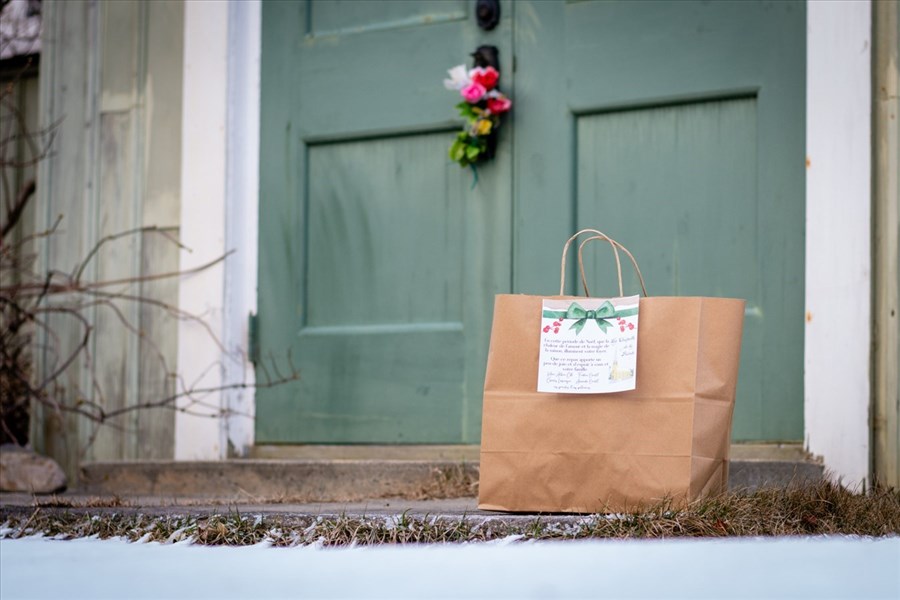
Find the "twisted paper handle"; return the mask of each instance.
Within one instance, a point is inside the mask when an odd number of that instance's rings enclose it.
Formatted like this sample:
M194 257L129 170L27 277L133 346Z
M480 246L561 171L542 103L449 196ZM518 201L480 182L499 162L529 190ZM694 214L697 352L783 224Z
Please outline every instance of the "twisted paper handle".
M585 244L590 241L600 239L608 241L613 248L617 266L619 289L620 296L624 296L623 289L621 271L621 265L618 254L618 250L622 250L629 258L639 279L642 293L646 298L647 294L644 280L636 260L630 251L618 242L598 230L589 228L581 230L569 238L565 243L562 254L560 288L559 295L564 295L565 283L565 270L567 254L569 248L572 242L585 233L591 233L595 235L583 241L579 247L579 268L582 281L586 296L590 296L585 277L584 271L582 251Z

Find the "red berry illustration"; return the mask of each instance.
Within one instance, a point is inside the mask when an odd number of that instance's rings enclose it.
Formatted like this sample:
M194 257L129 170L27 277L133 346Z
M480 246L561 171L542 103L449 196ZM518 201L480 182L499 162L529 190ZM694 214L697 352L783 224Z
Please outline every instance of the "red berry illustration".
M620 331L623 332L625 331L625 327L624 326L620 326Z
M548 333L550 331L551 327L548 325L543 328L543 332L546 333Z
M559 327L555 327L557 328L553 328L555 329L553 330L555 334L558 334L559 332Z
M629 330L633 330L634 329L634 325L630 323L628 325Z

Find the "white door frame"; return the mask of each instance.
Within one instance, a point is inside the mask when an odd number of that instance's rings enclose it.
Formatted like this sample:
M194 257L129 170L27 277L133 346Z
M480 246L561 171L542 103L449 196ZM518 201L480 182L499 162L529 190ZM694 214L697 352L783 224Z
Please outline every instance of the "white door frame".
M829 471L851 485L868 478L870 471L869 412L870 408L871 194L871 1L807 2L807 65L806 306L804 390L805 444L809 451L822 457ZM186 380L218 385L252 382L253 370L246 358L248 314L256 308L261 2L254 0L247 2L185 2L184 116L182 184L182 240L195 251L182 255L182 269L229 250L235 250L222 267L181 282L181 307L206 315L225 350L200 351L209 338L188 321L179 329L179 370ZM179 412L176 421L176 459L213 459L246 455L253 442L254 395L251 390L233 390L204 397L206 416L199 417Z
M175 428L175 458L185 460L212 460L246 455L253 443L254 403L252 389L239 386L254 383L254 370L247 358L249 314L256 310L258 173L259 149L259 96L261 4L259 0L185 2L185 28L181 209L181 241L187 248L181 255L181 270L187 270L229 253L224 263L180 280L179 308L203 318L207 328L192 320L180 320L178 350L179 389L214 388L222 389L180 399Z

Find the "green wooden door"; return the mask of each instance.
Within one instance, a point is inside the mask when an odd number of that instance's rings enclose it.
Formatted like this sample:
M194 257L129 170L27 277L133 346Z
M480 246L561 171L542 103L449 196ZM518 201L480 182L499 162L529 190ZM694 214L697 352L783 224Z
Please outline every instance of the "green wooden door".
M491 167L482 171L476 189L470 189L473 175L448 160L447 149L459 124L454 117L455 96L441 85L448 68L470 60L469 56L482 42L497 45L504 62L511 58L511 11L494 31L485 34L476 25L470 1L396 2L266 2L263 8L259 335L263 355L283 358L289 350L302 378L297 383L257 391L257 439L259 443L477 443L480 435L481 391L494 294L510 289L511 151L507 137ZM512 85L511 69L505 69L503 85Z
M515 145L516 202L515 289L533 294L553 290L558 264L555 248L573 230L589 226L604 230L626 245L638 258L651 294L733 296L748 300L735 417L734 440L802 440L803 370L805 5L800 2L516 2L515 43L517 59ZM588 262L597 293L612 293L609 256Z
M707 2L504 2L502 24L490 33L477 29L471 2L360 2L264 3L263 14L262 147L260 233L260 343L264 355L290 352L302 375L297 383L257 391L257 443L471 443L479 441L482 383L493 294L508 291L554 293L560 244L576 227L594 226L613 234L637 254L653 294L738 296L749 300L734 437L745 441L802 438L803 158L805 12L803 3ZM483 42L500 47L504 88L515 100L495 161L479 170L479 184L445 157L456 125L452 117L453 97L440 86L443 73ZM608 256L588 263L599 293L610 276Z

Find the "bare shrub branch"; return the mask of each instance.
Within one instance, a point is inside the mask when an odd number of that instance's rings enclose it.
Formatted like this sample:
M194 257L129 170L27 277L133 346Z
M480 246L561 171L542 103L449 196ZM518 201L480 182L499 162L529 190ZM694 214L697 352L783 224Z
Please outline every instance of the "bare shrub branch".
M211 342L224 352L224 347L205 319L158 299L135 293L102 290L116 285L126 287L200 272L209 269L227 259L229 252L196 268L106 281L82 281L86 265L97 256L103 246L115 239L152 233L160 234L180 248L181 244L158 227L148 226L105 237L92 247L71 275L54 270L39 276L29 271L18 260L18 252L0 252L0 281L14 282L0 286L0 316L4 339L1 351L3 381L14 382L21 394L58 412L75 414L101 425L120 428L113 420L135 411L153 409L167 409L217 419L232 412L203 401L203 396L230 390L268 388L298 379L298 371L288 354L286 361L279 361L270 356L267 366L261 366L259 381L203 386L202 377L188 384L167 362L165 355L141 328L130 319L120 303L143 305L161 311L177 319L193 321L205 330ZM105 311L114 317L123 336L134 336L143 351L154 358L160 378L179 382L174 391L160 397L124 403L113 410L105 405L101 383L91 369L90 390L69 390L63 402L51 391L57 387L64 374L81 358L90 363L90 349L95 330L91 311ZM45 368L48 372L36 382L29 368L22 368L21 359L27 348L34 330L45 330L53 359ZM58 327L49 321L51 317L77 323L80 332L73 346L65 349ZM222 368L217 363L209 369ZM52 235L53 229L41 235Z

